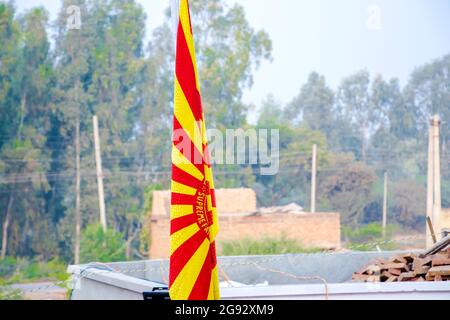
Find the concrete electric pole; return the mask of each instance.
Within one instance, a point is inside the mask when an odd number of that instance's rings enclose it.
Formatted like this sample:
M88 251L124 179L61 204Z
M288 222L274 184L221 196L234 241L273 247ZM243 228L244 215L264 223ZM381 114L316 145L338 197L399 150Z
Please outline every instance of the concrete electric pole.
M97 175L98 193L99 205L100 217L100 221L104 231L108 230L107 229L107 223L105 209L104 191L103 180L102 162L101 157L100 141L99 134L98 124L98 120L97 116L93 116L93 125L94 139L95 149L96 171Z
M439 139L440 131L440 119L438 115L435 115L430 122L429 138L428 159L427 191L427 219L431 220L432 225L438 236L441 231L440 223L441 205L441 184L440 161L440 143ZM431 232L429 227L427 227L426 238L427 247L430 247L433 243Z
M317 167L317 145L315 144L313 145L312 154L312 166L311 187L311 213L315 213L316 211L316 187Z
M384 177L384 189L383 206L383 210L382 227L383 237L386 237L387 217L387 206L388 202L387 198L388 184L388 174L389 173L385 172Z

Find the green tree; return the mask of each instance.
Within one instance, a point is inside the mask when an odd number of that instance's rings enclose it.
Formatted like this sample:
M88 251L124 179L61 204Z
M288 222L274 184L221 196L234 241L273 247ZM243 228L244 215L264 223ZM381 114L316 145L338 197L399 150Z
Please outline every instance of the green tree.
M418 111L416 117L421 136L425 136L428 134L429 120L431 116L438 114L446 123L450 117L450 53L441 58L417 68L413 72L407 85L404 91L405 100L409 109ZM450 135L450 130L448 125L441 125L441 135L443 151L447 157L450 153L448 146L448 142Z
M196 0L190 3L202 98L208 128L217 128L223 130L227 128L247 128L246 121L248 106L242 100L243 91L252 85L252 75L262 61L271 58L271 42L266 33L262 31L255 31L246 20L244 9L237 4L229 8L223 0L206 1ZM174 45L170 14L168 9L166 19L160 27L155 30L148 47L149 55L144 69L141 89L143 100L143 105L137 121L137 143L139 147L136 152L139 160L138 169L149 173L149 183L160 183L169 188L171 161L171 146L167 142L170 138L173 122L171 104L173 100L173 79ZM252 172L250 168L237 166L216 166L216 172L226 171L230 174L216 176L217 186L227 187L252 184ZM244 171L243 176L231 175L235 171ZM165 171L162 175L152 174L158 171Z
M19 23L15 18L15 9L11 3L0 2L0 37L2 45L0 47L0 107L1 116L0 119L0 147L13 135L11 126L9 124L13 122L16 116L13 106L17 104L15 91L18 81L17 77L19 53L20 29Z
M377 82L374 86L374 99L376 104L383 104L389 125L389 132L399 139L403 140L416 138L418 133L418 117L417 110L405 101L398 79L391 79L388 83L379 77Z
M92 98L89 102L90 108L99 117L100 137L102 144L102 155L104 159L104 173L107 177L107 211L110 224L125 234L128 244L137 238L141 226L140 209L143 205L144 190L145 186L140 176L139 159L134 157L138 149L135 139L136 125L138 115L143 106L139 96L139 86L142 81L145 63L143 45L145 25L145 15L142 7L134 1L114 1L94 1L92 13L97 26L95 37L95 43L91 49L90 67L92 71L89 76L88 90ZM90 217L90 221L98 221L98 216ZM126 253L129 259L131 250L129 245ZM98 212L97 205L94 204L93 212ZM137 175L133 174L138 167Z
M369 140L372 133L378 128L382 111L378 107L371 99L370 84L370 76L368 72L364 70L356 73L344 79L339 87L337 95L337 101L338 107L344 115L350 122L354 126L358 129L361 139L360 151L362 160L366 160L366 153Z
M257 191L258 201L261 206L283 205L294 202L304 205L308 203L310 189L308 188L310 180L312 149L313 144L318 144L318 160L320 164L326 164L328 155L327 148L327 143L325 135L319 131L310 130L307 126L294 126L284 119L282 105L270 96L264 102L259 114L257 128L264 129L278 129L280 136L280 166L279 173L274 176L257 176L256 183L254 187Z
M318 183L318 200L323 206L341 213L341 221L345 224L357 225L363 218L365 206L370 202L372 187L376 179L374 170L361 162L355 162L352 155L344 154L330 157L329 166L332 170L319 171Z
M419 184L414 180L401 180L392 186L392 202L390 209L392 217L400 224L404 226L418 230L423 231L425 227L425 217L424 212L426 212L426 189L423 184Z
M0 3L0 34L2 42L0 49L0 102L1 100L0 109L2 115L0 118L0 142L2 158L0 161L0 169L2 176L7 172L7 167L4 157L4 145L10 142L11 138L13 139L13 129L10 125L15 119L15 111L18 111L15 107L18 103L16 94L15 93L17 80L17 69L19 53L19 44L20 34L19 25L15 18L15 10L11 3ZM4 188L5 181L2 178L2 192L1 196L2 210L0 213L2 218L2 240L1 259L4 259L6 254L9 228L10 223L13 198L12 189Z
M327 86L324 76L320 75L313 71L309 76L307 83L302 87L300 93L286 108L286 118L290 120L293 124L303 123L313 130L321 131L326 134L327 138L331 137L331 132L333 128L336 117L334 106L334 93L332 89Z
M238 128L245 124L248 107L242 100L244 90L251 87L253 80L253 73L263 60L271 59L272 44L266 31L255 31L250 25L246 18L244 8L237 4L229 8L224 0L194 0L190 2L192 22L196 45L203 104L208 125L212 127L233 128Z
M369 163L379 165L378 169L390 172L392 177L417 173L416 166L423 158L425 149L423 143L423 139L417 139L417 118L405 102L397 79L392 79L387 83L381 76L377 76L372 83L371 92L371 101L372 109L376 110L378 126L376 130L372 135L368 147L369 159ZM404 165L409 162L412 165ZM416 165L412 164L413 161Z
M83 229L81 245L80 258L81 263L100 262L116 262L125 260L125 249L126 245L122 234L111 229L104 231L101 225L88 225L84 231Z
M326 83L325 77L313 71L309 76L307 82L302 87L299 95L291 102L286 107L284 112L285 116L285 120L295 126L300 125L306 126L311 129L322 132L326 136L330 150L337 152L344 150L351 151L356 155L361 156L359 149L355 149L354 145L361 145L361 138L360 134L353 124L350 116L346 113L341 112L337 105L334 92Z
M42 209L45 205L44 195L49 187L47 178L45 174L47 170L46 133L48 126L48 114L50 99L49 90L53 79L51 63L49 57L49 45L47 31L48 16L45 10L37 8L31 10L16 20L19 27L20 37L15 61L16 65L13 76L15 80L11 86L6 100L11 100L11 109L15 114L8 126L12 136L5 140L0 151L2 156L4 178L3 185L6 186L5 208L2 236L2 258L7 254L9 242L9 252L19 255L29 252L39 252L45 256L50 256L55 253L55 247L50 239L51 219ZM23 197L19 195L27 193L28 197ZM33 236L24 237L24 234Z
M82 186L87 195L93 194L92 181L82 181L82 171L90 163L83 161L86 156L92 159L92 154L88 148L91 136L87 130L92 120L92 111L89 107L89 102L92 98L88 90L87 82L90 78L90 69L89 63L95 37L95 22L92 17L92 12L88 10L87 1L83 0L72 1L64 0L56 22L56 46L55 50L57 82L57 86L54 90L54 110L59 130L58 134L62 140L68 143L64 145L65 149L61 159L53 159L53 161L60 161L59 172L66 172L65 178L71 178L63 186L67 192L64 201L67 208L65 219L61 226L60 234L70 239L75 239L73 245L75 260L77 264L79 259L78 255L82 224L82 208L87 202L81 202L81 194ZM82 24L80 29L67 28L67 8L71 5L76 5L81 9ZM88 207L83 210L90 211Z

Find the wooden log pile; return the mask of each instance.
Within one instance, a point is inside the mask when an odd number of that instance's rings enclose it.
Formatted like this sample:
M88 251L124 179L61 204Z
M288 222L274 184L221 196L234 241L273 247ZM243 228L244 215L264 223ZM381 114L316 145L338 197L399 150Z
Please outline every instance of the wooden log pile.
M450 280L450 246L449 248L430 254L421 255L411 254L405 254L386 260L377 260L364 267L353 275L352 280L358 282L396 282L415 281L419 282L428 281L446 281Z

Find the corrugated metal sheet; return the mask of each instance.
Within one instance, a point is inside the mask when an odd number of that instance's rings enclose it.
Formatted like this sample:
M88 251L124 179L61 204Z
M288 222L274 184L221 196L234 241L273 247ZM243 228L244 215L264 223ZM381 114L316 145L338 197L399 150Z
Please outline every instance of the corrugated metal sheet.
M364 253L326 254L269 256L241 257L229 257L220 259L221 268L226 271L227 277L234 281L248 285L247 287L221 289L222 299L239 300L265 300L288 299L319 300L327 299L334 300L378 300L382 299L397 300L422 300L435 299L450 300L450 282L412 282L390 283L347 283L353 273L365 264L373 259L393 256L399 252L389 252L375 253ZM104 265L70 266L68 271L72 276L72 284L74 288L71 299L80 300L91 299L114 300L142 300L144 291L151 291L155 287L159 287L166 282L167 260L115 263ZM306 281L300 277L313 277L315 276L323 279ZM267 282L269 286L255 286ZM291 275L286 277L283 273ZM296 275L297 279L290 277Z

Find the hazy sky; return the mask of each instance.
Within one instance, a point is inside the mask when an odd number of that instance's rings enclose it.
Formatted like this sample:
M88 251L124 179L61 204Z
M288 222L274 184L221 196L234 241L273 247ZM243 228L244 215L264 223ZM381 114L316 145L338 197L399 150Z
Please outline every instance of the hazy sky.
M265 62L257 72L253 88L246 93L245 100L258 105L270 92L283 103L289 102L298 92L310 72L317 71L325 75L331 87L336 88L342 78L358 70L365 68L373 74L382 74L385 78L398 77L404 86L414 68L450 52L450 1L446 0L254 0L227 0L228 4L239 3L244 6L248 18L253 28L266 30L273 41L273 63ZM169 0L138 0L144 7L148 15L147 35L162 22L164 9L169 5ZM15 0L20 10L38 5L44 5L54 18L60 7L60 0Z

